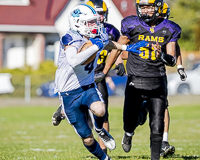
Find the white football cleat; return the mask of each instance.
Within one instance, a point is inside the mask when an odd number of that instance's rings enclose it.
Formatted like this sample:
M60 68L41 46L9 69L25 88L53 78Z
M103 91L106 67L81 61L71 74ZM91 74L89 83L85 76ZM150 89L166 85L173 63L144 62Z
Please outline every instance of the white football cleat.
M95 128L96 133L98 134L100 138L108 149L113 150L116 148L116 144L114 139L104 128L100 131L97 131Z

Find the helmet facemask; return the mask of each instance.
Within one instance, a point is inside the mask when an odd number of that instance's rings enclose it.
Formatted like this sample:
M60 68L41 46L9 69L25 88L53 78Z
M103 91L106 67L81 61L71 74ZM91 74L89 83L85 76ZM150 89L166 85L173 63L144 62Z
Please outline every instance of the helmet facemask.
M101 11L97 11L97 12L100 16L100 23L105 23L107 20L107 12ZM103 20L102 18L103 16Z
M140 18L144 20L146 22L148 22L154 19L154 13L155 7L156 6L150 5L145 6L152 9L146 9L148 10L152 10L145 13L146 12L142 12L143 9L141 8L145 7L143 5L139 5L138 8L139 13L140 11ZM150 15L151 13L151 17Z
M149 22L159 17L161 13L162 3L164 1L160 0L156 0L152 1L146 0L137 0L136 3L136 8L138 17L145 21L145 22ZM142 7L144 7L148 8L148 13L145 14L144 11L142 14ZM152 14L151 16L148 14Z
M103 29L102 30L103 26L100 22L100 21L99 17L98 19L94 19L88 20L87 21L83 20L81 23L81 27L82 29L80 30L80 34L87 36L85 37L89 37L93 38L100 35Z

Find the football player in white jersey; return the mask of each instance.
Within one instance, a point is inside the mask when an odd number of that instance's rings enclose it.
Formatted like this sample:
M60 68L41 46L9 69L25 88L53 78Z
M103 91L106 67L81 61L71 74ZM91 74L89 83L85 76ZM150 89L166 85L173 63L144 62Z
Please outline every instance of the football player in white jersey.
M110 50L107 50L103 49L99 55L99 57L97 61L97 66L95 69L95 78L100 76L102 77L103 76L105 78L101 78L102 80L97 82L96 80L95 82L97 87L99 91L100 91L105 104L106 109L104 122L103 127L105 130L109 132L110 125L109 124L108 102L108 98L109 96L106 81L107 83L106 77L107 79L110 78L105 76L107 75L101 74L103 70L107 59L108 59ZM103 0L89 0L86 4L94 8L96 12L100 15L100 23L102 23L104 27L105 28L109 38L109 40L116 41L118 41L120 34L119 30L112 25L108 23L107 24L108 8L106 4ZM58 126L59 125L61 121L65 119L65 117L62 113L61 107L61 103L58 108L53 114L52 119L52 123L54 126ZM123 76L125 74L125 70L124 66L121 61L120 63L116 64L116 66L114 70L117 70L116 74L119 76ZM100 146L107 155L107 149L103 142L102 142L100 138L99 139L98 143L99 141Z
M89 109L93 113L94 123L94 129L102 140L107 148L111 150L115 149L116 145L114 140L112 136L103 128L104 117L105 113L105 105L101 96L101 94L96 87L94 80L94 72L97 62L98 55L103 48L110 49L124 50L132 52L139 52L139 47L144 47L148 45L148 43L143 41L139 43L130 45L122 45L116 42L112 41L108 41L108 36L103 26L99 21L99 16L95 10L91 6L82 4L84 5L79 5L73 8L69 15L69 19L70 29L66 33L60 40L60 48L59 57L57 62L58 66L55 77L55 92L58 92L59 96L62 106L62 110L67 120L73 127L75 131L79 136L82 140L84 145L88 150L90 152L100 160L111 159L103 151L100 147L98 142L94 139L91 128L89 126L87 120L87 114ZM93 44L92 46L83 51L78 53L79 48L89 39ZM96 54L96 58L88 64L84 64L85 61L94 54Z

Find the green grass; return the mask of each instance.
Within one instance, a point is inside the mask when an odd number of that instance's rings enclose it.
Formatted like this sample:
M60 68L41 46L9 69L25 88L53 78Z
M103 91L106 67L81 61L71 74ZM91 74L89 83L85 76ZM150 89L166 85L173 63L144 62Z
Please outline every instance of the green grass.
M72 127L64 120L59 126L55 127L51 124L51 118L52 114L56 109L56 107L29 106L1 107L0 110L0 160L36 159L47 160L51 159L68 160L91 159L97 159L87 151L82 144L81 140L75 133ZM170 127L169 142L176 147L176 152L172 157L164 158L162 159L199 159L200 151L200 105L186 105L184 106L170 107L171 122ZM116 141L117 146L115 150L109 153L112 159L113 160L122 160L145 159L150 159L149 138L149 129L148 122L144 125L138 127L133 138L133 144L132 149L129 153L125 153L121 146L121 140L123 135L122 118L122 107L115 107L111 105L109 109L111 130L110 131ZM96 134L94 133L96 138Z

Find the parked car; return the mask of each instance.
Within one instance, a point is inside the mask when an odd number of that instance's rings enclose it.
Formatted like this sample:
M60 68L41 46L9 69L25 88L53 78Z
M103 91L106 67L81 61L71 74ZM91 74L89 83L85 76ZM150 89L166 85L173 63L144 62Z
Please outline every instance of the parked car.
M124 95L124 91L127 78L127 76L122 76L122 77L114 75L112 76L111 77L111 78L115 86L114 89L108 86L110 85L107 83L108 90L108 94L111 96L122 96ZM43 84L36 90L36 94L39 96L47 97L51 97L51 98L59 96L57 95L59 94L54 94L54 85L55 87L54 81L51 81L47 82Z
M186 70L187 77L186 81L181 81L179 74L177 73L168 74L167 76L168 82L168 95L175 95L179 94L188 95L190 94L195 95L200 95L200 62L196 64L195 64L192 70Z
M57 92L55 95L54 93L54 89L55 85L54 81L50 81L48 82L47 82L43 84L38 88L37 87L36 94L39 96L48 97L53 98L58 96Z
M14 93L12 92L14 92L14 88L11 82L12 75L9 73L0 73L0 94Z

